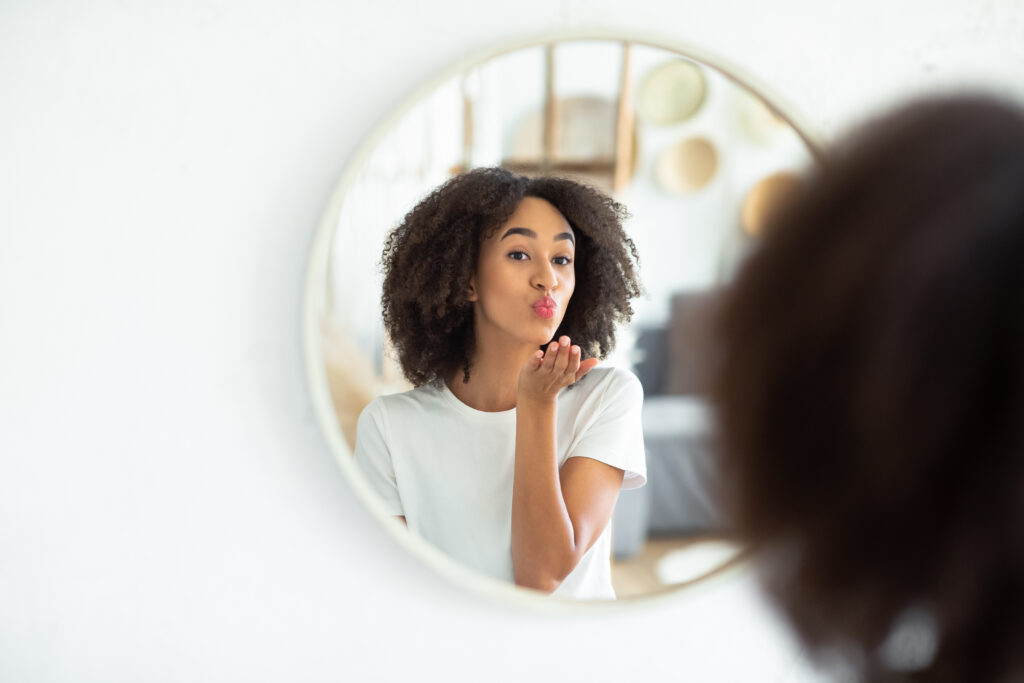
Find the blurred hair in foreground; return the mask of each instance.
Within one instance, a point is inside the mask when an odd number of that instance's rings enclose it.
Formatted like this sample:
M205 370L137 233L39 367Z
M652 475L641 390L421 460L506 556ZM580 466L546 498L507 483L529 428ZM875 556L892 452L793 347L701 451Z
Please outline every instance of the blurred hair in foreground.
M1011 104L980 95L923 99L868 124L838 146L792 200L775 215L764 240L732 285L719 325L723 349L714 397L718 412L727 504L736 528L762 556L766 586L820 661L840 662L864 680L993 681L1024 680L1024 111Z

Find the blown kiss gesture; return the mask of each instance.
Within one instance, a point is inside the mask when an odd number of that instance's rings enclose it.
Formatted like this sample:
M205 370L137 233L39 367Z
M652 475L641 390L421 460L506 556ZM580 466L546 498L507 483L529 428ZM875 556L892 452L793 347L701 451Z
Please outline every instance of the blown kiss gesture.
M520 372L518 387L519 400L538 402L553 402L561 389L579 380L598 364L598 360L592 357L582 361L580 346L570 345L570 338L564 335L548 344L546 351L538 350L527 360Z

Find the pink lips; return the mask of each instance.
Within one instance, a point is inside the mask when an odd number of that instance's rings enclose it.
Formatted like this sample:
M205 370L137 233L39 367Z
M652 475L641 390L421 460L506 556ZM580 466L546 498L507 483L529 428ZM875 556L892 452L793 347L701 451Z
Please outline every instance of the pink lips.
M557 305L555 301L550 297L544 297L534 302L532 306L538 316L545 319L549 319L554 316Z

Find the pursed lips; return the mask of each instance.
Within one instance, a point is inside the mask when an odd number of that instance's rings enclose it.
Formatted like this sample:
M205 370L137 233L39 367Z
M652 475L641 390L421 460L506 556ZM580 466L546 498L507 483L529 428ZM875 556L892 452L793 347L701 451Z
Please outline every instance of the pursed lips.
M556 302L550 297L544 297L534 302L532 306L536 313L543 318L549 318L553 317L557 306Z

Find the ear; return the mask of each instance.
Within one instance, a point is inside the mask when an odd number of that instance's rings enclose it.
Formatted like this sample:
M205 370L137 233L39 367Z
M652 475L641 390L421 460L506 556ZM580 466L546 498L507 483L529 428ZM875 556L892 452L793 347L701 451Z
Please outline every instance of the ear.
M474 302L478 301L478 297L476 287L476 277L477 276L473 275L470 280L467 290L467 301Z

